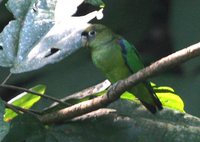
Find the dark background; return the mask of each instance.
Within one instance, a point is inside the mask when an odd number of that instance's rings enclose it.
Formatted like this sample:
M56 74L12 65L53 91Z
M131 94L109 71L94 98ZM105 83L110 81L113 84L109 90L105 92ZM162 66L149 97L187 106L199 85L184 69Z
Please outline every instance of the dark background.
M200 28L200 0L194 0L192 1L188 0L183 1L181 0L150 0L152 1L144 0L104 0L106 7L104 13L104 19L100 21L94 21L91 23L96 23L96 22L104 24L111 28L115 32L125 37L129 41L134 44L139 51L146 65L147 65L169 54L195 43L199 42ZM36 71L13 75L9 81L10 84L29 88L39 84L43 84L47 85L47 94L60 98L90 86L96 84L105 79L103 75L94 67L90 60L90 56L88 50L83 48L67 58L56 64L50 65ZM199 57L181 65L171 69L155 77L150 79L158 85L166 86L170 86L175 89L177 93L181 96L185 103L185 110L189 113L200 117L200 107L199 103L200 97L200 76L199 69L200 71ZM13 16L5 9L4 4L1 3L0 8L0 30L2 31L4 27ZM18 92L0 88L0 95L7 100L20 92ZM3 80L9 73L9 69L4 68L0 68L0 79ZM46 106L50 103L45 100L37 104L34 108L39 108ZM84 9L89 10L90 6L85 6Z

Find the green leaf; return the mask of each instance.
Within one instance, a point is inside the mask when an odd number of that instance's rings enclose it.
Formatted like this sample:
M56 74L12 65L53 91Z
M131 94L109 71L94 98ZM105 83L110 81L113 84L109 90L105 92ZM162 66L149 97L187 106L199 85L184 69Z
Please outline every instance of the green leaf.
M8 102L8 103L13 105L16 106L26 109L29 109L30 108L41 99L41 97L33 94L24 92L25 93L22 93L17 96ZM4 119L5 121L9 121L18 115L18 114L14 112L14 111L10 109L6 109ZM38 85L30 89L31 90L38 93L43 94L45 93L46 87L45 85Z
M157 87L156 86L154 87L153 88L156 93L156 94L162 103L164 107L170 108L176 110L180 111L181 112L185 112L184 107L184 103L182 99L181 100L180 96L178 96L172 88L167 86L163 86Z
M5 136L5 134L6 136L8 132L10 127L9 123L6 123L3 119L3 118L5 107L1 99L0 100L0 141L2 141Z
M120 98L123 99L133 101L137 101L137 98L132 94L128 92L126 92L122 94Z
M101 0L85 0L86 3L89 3L95 6L100 6L98 7L104 8L105 6L104 2Z

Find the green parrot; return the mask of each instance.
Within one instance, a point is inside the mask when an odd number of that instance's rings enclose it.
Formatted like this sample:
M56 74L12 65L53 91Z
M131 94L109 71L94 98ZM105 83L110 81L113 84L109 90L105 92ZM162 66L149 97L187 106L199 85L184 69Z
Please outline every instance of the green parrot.
M94 24L85 29L82 33L82 42L83 46L87 47L90 49L92 60L95 66L103 72L108 80L112 83L114 83L118 81L126 78L143 68L144 68L144 66L139 56L137 51L134 46L127 41L122 37L114 33L108 28L103 25L99 24ZM143 82L137 85L132 87L131 89L127 91L135 95L148 110L153 113L156 113L157 110L161 110L162 109L162 105L160 101L154 92L150 84L151 83L147 81L143 81Z

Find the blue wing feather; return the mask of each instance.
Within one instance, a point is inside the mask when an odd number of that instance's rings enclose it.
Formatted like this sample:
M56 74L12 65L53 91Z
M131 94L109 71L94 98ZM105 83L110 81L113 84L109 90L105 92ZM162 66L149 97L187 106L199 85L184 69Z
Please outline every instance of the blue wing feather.
M120 45L122 53L125 63L129 69L130 69L132 73L134 73L138 71L143 68L144 68L144 66L140 57L135 47L129 43L129 42L122 38L121 37L118 41L119 46Z

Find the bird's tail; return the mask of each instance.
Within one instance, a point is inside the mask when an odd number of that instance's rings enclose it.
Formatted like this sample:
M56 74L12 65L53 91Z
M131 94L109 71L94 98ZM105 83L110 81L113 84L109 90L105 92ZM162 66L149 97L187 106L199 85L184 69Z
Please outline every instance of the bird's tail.
M149 82L144 82L140 84L139 84L132 89L134 94L141 102L150 112L154 114L155 112L156 114L157 110L161 110L163 108L162 105L162 104L157 96L153 90Z
M162 105L159 104L161 104L160 100L159 103L155 104L151 104L139 99L141 102L151 113L155 114L157 111L157 110L161 110L163 108Z

